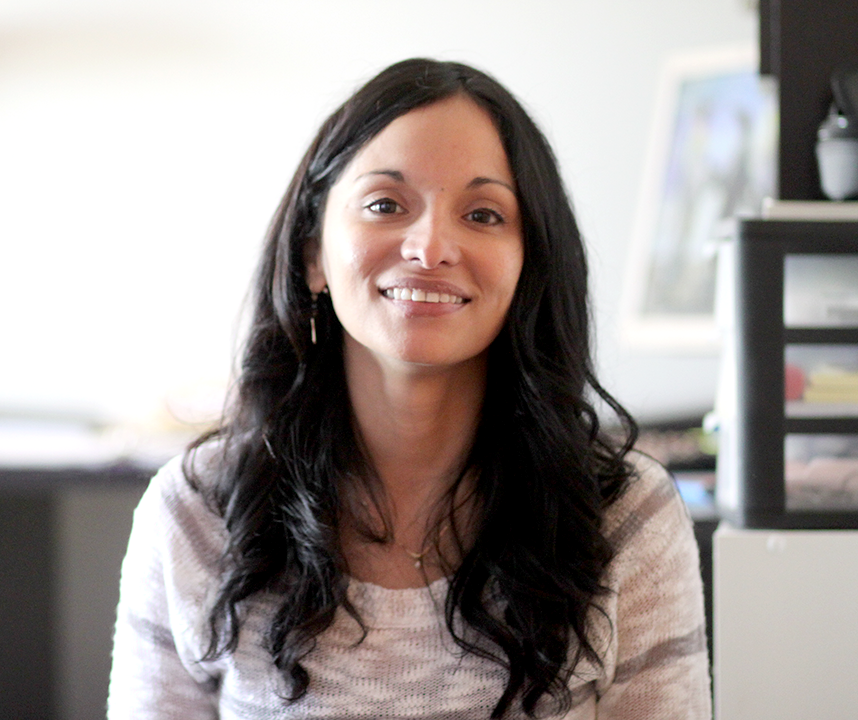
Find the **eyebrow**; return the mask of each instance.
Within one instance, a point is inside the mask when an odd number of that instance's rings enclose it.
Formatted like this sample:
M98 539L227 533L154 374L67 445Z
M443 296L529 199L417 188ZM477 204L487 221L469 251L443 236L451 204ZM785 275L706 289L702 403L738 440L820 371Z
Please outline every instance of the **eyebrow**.
M496 184L506 188L515 195L517 194L514 188L509 184L503 181L486 177L476 177L468 183L468 188L470 189L479 187L488 184Z
M517 194L514 188L509 184L503 181L481 176L477 176L468 183L467 188L472 189L488 184L497 184L507 189L516 196ZM380 169L366 172L357 177L356 181L368 176L380 175L389 177L398 182L405 182L404 174L400 171L391 169Z
M390 169L380 169L366 172L356 178L356 181L368 176L380 175L387 176L398 182L404 182L404 176L402 172Z

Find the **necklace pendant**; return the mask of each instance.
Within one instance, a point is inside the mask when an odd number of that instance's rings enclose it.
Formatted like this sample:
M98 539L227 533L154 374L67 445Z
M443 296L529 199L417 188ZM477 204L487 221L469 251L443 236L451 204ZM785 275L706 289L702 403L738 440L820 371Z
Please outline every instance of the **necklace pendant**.
M420 558L415 560L414 565L415 569L420 569L422 566L422 558Z

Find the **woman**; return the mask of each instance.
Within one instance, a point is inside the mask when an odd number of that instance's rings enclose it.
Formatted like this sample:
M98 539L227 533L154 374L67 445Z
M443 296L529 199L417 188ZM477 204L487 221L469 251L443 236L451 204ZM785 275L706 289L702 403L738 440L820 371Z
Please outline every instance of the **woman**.
M255 311L234 402L221 426L160 472L138 508L123 574L110 695L110 718L450 717L697 718L709 715L708 682L697 554L687 515L664 472L629 452L636 436L632 419L595 381L590 355L585 259L582 244L551 150L526 113L505 89L482 73L461 64L411 60L391 66L363 87L326 121L301 163L271 226L256 282ZM590 400L597 396L614 409L627 430L619 444L601 430Z

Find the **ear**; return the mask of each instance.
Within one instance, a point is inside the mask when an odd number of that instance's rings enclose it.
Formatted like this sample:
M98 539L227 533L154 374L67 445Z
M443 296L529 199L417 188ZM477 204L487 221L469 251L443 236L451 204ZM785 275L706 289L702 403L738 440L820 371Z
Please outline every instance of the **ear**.
M322 263L321 250L321 245L318 239L309 239L305 246L304 255L304 259L306 271L305 277L308 287L312 293L317 294L321 293L327 285L327 281Z

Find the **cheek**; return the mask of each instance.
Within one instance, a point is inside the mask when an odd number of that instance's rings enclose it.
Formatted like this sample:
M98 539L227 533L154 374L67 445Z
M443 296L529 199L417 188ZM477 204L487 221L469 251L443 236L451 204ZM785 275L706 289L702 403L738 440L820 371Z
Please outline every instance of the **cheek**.
M339 225L325 228L323 238L323 260L326 272L340 276L345 282L350 278L355 279L367 273L373 261L373 244L359 232L346 226Z
M363 238L353 236L349 242L343 246L341 258L344 265L356 276L364 276L369 274L373 267L378 255L377 249Z
M323 264L331 297L338 315L342 312L349 314L353 313L356 307L365 307L366 303L372 301L377 293L376 274L380 264L371 248L360 242L353 235L330 236L328 244L324 245Z
M498 266L499 278L499 285L503 287L506 295L510 301L515 291L520 276L523 265L523 252L520 247L505 254Z

